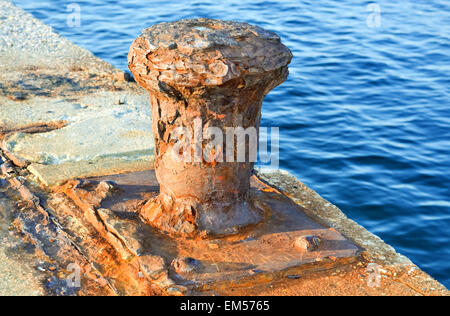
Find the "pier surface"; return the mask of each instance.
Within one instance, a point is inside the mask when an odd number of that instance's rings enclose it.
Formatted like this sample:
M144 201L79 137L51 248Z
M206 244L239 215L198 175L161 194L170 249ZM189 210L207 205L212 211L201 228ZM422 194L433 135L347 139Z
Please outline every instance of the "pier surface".
M68 295L75 294L60 284L69 273L70 262L55 262L50 260L55 243L67 258L71 256L78 262L84 262L84 271L88 271L87 294L99 294L114 295L107 281L92 267L89 259L80 252L77 238L68 233L56 217L51 216L51 208L47 205L50 189L76 178L101 177L152 170L154 147L150 121L150 106L146 91L138 87L127 75L55 33L52 29L8 1L0 0L0 164L2 168L0 175L0 285L0 295ZM339 233L363 250L360 260L319 272L287 275L271 282L261 282L245 288L239 286L214 289L214 294L244 295L450 295L448 290L387 244L350 219L340 210L287 172L281 171L258 170L256 174L258 178L268 184L303 209L306 215L314 221ZM370 267L376 267L380 280L379 286L371 286L372 274ZM36 228L30 223L41 223Z

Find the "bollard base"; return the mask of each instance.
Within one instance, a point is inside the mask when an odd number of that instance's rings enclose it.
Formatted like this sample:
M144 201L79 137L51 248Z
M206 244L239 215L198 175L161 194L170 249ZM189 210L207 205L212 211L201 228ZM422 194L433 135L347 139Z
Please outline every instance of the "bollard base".
M194 238L178 238L149 225L138 214L146 202L158 196L159 188L153 170L81 180L73 180L56 189L49 204L54 211L55 216L71 234L81 239L86 235L85 246L91 248L95 244L95 252L91 249L83 254L105 274L105 278L128 294L143 286L144 281L161 289L162 293L169 295L180 295L219 290L230 286L247 287L291 276L296 276L337 267L359 260L361 250L334 229L323 226L306 216L303 209L272 187L259 180L256 176L252 177L251 198L255 206L264 211L264 218L259 224L250 226L231 236L198 236Z
M217 237L237 234L241 231L249 228L261 222L264 216L264 210L255 206L253 194L249 192L250 197L243 201L232 203L201 203L192 198L178 199L174 203L170 197L159 196L150 200L140 209L139 213L146 222L155 227L174 236L185 237L200 237L213 236ZM168 200L169 198L171 203L163 203ZM165 207L169 204L169 208Z

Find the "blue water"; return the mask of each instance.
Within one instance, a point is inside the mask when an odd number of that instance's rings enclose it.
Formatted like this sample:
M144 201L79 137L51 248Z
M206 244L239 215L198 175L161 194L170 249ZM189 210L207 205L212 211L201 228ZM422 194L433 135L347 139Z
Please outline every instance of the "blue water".
M121 69L126 70L128 48L143 28L159 22L198 17L229 19L249 22L277 32L294 54L290 78L267 97L263 109L263 126L280 126L281 142L281 168L287 169L345 211L349 216L382 238L444 284L450 287L450 30L450 2L443 0L411 1L376 1L381 9L381 27L369 27L366 20L370 13L366 11L367 1L336 0L250 1L239 0L165 1L132 0L124 1L93 0L87 1L31 0L15 0L16 4L52 26L61 34ZM68 3L78 3L81 7L81 28L71 28L66 25Z

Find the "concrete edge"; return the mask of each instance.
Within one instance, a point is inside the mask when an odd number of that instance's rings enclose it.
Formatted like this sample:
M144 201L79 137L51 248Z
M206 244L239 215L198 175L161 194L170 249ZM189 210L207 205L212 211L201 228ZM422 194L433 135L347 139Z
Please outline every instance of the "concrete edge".
M53 187L64 183L75 178L83 178L104 176L122 173L136 172L148 170L153 167L154 159L145 159L129 160L118 158L103 158L96 161L89 161L69 162L57 165L46 165L35 163L30 164L27 169L36 177L37 181L48 187Z
M362 226L350 219L337 207L323 198L316 192L308 187L287 171L261 168L254 170L259 178L275 187L282 193L289 197L297 204L303 207L307 215L316 220L340 232L357 245L364 249L363 255L366 260L377 264L383 267L383 272L419 293L425 295L443 295L450 296L450 293L446 287L424 272L418 267L407 257L399 253L391 246L387 244L379 237L370 232Z
M92 73L101 71L110 72L122 72L109 63L96 56L90 51L77 45L73 42L60 34L53 28L23 9L17 6L15 3L8 0L1 0L2 9L17 19L12 21L12 23L21 23L17 26L18 32L13 34L19 40L23 40L22 35L27 39L20 46L7 49L1 50L5 57L10 58L10 63L5 65L0 64L0 68L7 67L9 72L11 70L10 65L14 65L14 70L22 71L29 70L31 66L60 70L61 64L65 67L69 67L73 65L84 66ZM38 42L34 39L26 38L27 35L23 28L28 27L41 31L45 37ZM17 54L17 49L20 49L20 54ZM30 46L30 43L34 44L34 48ZM27 59L22 58L26 55ZM51 45L57 45L55 48ZM61 50L64 50L62 55Z

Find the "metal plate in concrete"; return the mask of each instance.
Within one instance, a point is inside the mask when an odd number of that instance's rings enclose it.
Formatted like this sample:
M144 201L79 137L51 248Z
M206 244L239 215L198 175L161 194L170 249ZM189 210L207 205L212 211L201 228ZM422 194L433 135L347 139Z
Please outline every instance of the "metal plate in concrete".
M303 209L275 189L253 177L252 182L252 200L267 211L267 219L262 223L238 235L225 238L192 239L188 240L175 238L162 234L152 227L140 223L139 236L143 254L160 255L169 266L174 259L187 257L195 259L198 265L194 271L186 272L176 272L173 266L170 267L170 276L179 284L189 288L207 290L230 285L246 286L261 282L265 282L284 277L297 277L303 273L322 270L356 261L361 249L356 246L335 230L315 222L304 213ZM144 200L156 195L159 187L153 170L90 179L94 184L101 181L114 181L121 192L106 198L100 206L112 211L119 216L140 221L137 216L127 216L135 213ZM321 241L318 248L312 251L302 251L294 246L295 240L303 236L317 236Z

